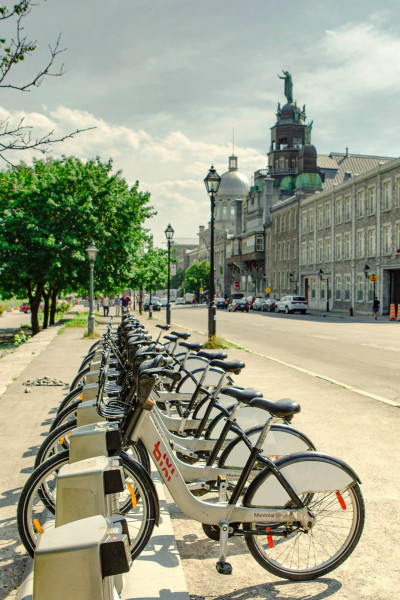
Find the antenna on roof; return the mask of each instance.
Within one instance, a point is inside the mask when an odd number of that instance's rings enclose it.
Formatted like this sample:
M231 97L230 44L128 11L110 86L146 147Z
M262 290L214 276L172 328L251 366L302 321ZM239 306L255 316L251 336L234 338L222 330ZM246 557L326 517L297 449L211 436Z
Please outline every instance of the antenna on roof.
M234 127L233 129L232 144L233 149L232 151L232 155L234 155Z

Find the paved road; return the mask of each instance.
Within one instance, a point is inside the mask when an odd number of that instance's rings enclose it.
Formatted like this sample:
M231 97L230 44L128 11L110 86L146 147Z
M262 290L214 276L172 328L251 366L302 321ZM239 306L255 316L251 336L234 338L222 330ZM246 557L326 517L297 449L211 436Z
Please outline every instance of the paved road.
M217 313L217 335L251 351L282 361L287 364L333 380L337 382L400 404L400 322L389 322L387 317L383 317L377 322L367 317L353 320L332 316L292 315L261 313L229 313L220 309ZM172 318L174 323L203 333L207 331L207 311L205 307L173 307Z

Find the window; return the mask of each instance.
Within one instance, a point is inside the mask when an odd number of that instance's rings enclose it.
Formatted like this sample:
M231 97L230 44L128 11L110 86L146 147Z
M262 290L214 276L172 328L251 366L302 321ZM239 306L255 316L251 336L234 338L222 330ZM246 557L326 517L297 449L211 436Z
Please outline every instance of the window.
M307 244L304 242L302 245L302 264L305 265L307 260Z
M358 273L356 281L357 301L363 301L364 293L364 282L365 276Z
M262 252L264 249L264 239L262 235L257 235L256 240L256 251L258 252Z
M364 191L359 191L357 195L357 218L361 218L364 217L365 211L365 206Z
M317 209L317 227L318 229L322 229L323 225L323 207L321 206L320 205Z
M389 181L390 182L385 182L383 185L383 210L390 210L391 206L391 182Z
M302 139L300 138L293 138L293 148L296 149L301 149L302 145Z
M286 213L285 213L281 216L282 228L282 232L285 232L286 230Z
M367 257L371 257L375 256L375 229L369 229L367 233Z
M383 226L383 234L382 238L383 244L383 254L387 255L391 253L391 226L389 225L385 225L387 226Z
M291 256L290 251L290 241L288 241L287 244L287 255L286 255L288 260L289 260Z
M342 201L341 199L337 199L335 203L335 224L337 225L342 223Z
M344 214L345 222L347 222L351 220L351 197L349 196L348 195L345 199L345 204L344 208L345 216Z
M223 212L223 216L226 216L227 214L227 209L226 205L224 205L222 210Z
M320 263L324 262L323 261L323 240L321 239L318 240L317 253L317 261Z
M310 283L311 295L311 299L315 299L316 297L316 280L315 278L311 278Z
M363 258L365 253L364 242L365 237L364 235L364 231L361 231L357 232L357 257L359 258Z
M338 302L339 301L342 299L342 280L341 276L336 276L335 281L335 298Z
M325 299L325 295L326 281L324 281L320 280L320 299L323 300Z
M325 227L330 227L331 225L331 204L330 202L325 204Z
M345 260L349 260L351 257L351 234L347 233L344 237L344 258Z
M280 262L281 258L281 243L279 243L278 246L278 259Z
M239 254L239 242L238 240L234 240L233 245L233 254L235 255Z
M340 235L335 237L335 259L337 260L341 260L342 256L342 236Z
M397 223L396 226L396 250L400 250L400 223Z
M396 183L396 207L399 208L400 208L400 178L397 178Z
M325 239L325 262L327 262L331 260L331 242L330 238L326 238L328 239Z
M314 228L314 213L313 209L312 209L308 211L308 230L309 232L313 232Z
M369 188L367 194L367 214L370 215L375 214L376 210L375 189L373 188Z
M303 212L302 214L301 225L301 232L303 233L307 233L307 212Z
M374 286L373 282L372 282L368 280L368 301L371 302L374 300Z
M310 241L309 244L309 249L308 247L309 253L308 262L309 264L313 264L314 262L314 250L313 241Z
M345 275L344 278L344 300L349 301L350 301L351 297L351 279L350 275Z
M293 258L297 258L297 245L296 240L293 240Z

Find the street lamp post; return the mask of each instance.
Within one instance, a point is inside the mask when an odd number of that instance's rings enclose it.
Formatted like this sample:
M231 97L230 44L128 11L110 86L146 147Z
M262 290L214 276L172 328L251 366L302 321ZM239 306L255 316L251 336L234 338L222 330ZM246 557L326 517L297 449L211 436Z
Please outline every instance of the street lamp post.
M329 278L327 273L326 278L326 292L327 296L326 301L326 312L329 312ZM320 268L319 275L321 282L322 282L324 274L324 271L321 269Z
M216 328L216 311L214 303L215 288L214 279L214 222L215 200L215 195L218 191L221 180L221 178L212 165L204 181L207 191L210 196L211 204L210 250L210 269L209 292L208 330L209 342L215 342Z
M364 271L365 276L367 283L368 281L370 270L370 268L368 264L365 264ZM375 285L375 281L373 281L373 302L375 299L376 295L375 291L376 291ZM366 297L368 300L368 282L367 285L367 293Z
M165 231L165 235L167 240L168 246L168 272L167 295L166 318L166 325L170 325L171 320L170 299L170 258L171 244L173 237L174 231L170 223Z
M93 334L94 330L95 317L94 316L94 265L98 251L95 245L94 241L92 241L90 246L86 250L89 259L90 267L90 305L88 321L88 333L89 335Z

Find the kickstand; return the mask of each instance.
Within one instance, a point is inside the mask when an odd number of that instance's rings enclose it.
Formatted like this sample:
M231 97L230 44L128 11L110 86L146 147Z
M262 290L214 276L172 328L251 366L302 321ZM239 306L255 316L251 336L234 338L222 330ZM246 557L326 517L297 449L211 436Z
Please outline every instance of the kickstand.
M227 550L227 545L229 534L229 525L228 521L222 521L219 523L220 529L220 548L219 559L216 565L217 572L220 574L231 575L232 573L232 567L230 563L226 562Z

